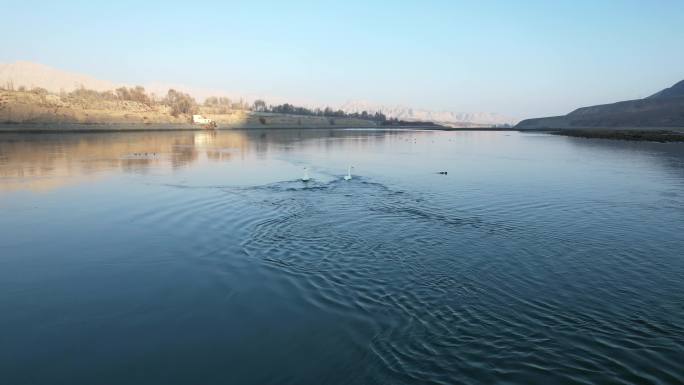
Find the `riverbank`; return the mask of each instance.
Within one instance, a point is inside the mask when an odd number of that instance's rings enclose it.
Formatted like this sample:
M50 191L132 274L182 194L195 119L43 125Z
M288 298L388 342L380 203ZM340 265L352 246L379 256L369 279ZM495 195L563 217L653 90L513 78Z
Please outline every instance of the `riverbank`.
M148 131L212 131L231 130L290 129L304 129L308 130L323 129L369 129L383 128L374 125L352 124L341 123L337 125L317 125L313 124L301 125L294 124L284 125L274 125L268 126L253 124L229 125L220 125L214 129L206 129L199 125L195 125L187 123L152 124L126 123L7 123L0 123L0 133L48 133L71 132L125 132Z
M625 140L630 141L645 141L666 143L667 142L684 142L684 127L680 130L666 130L656 129L652 130L636 129L574 129L552 130L544 130L540 132L547 132L551 134L571 137L601 139Z
M47 93L38 89L30 91L16 91L0 90L0 131L107 131L150 130L194 130L202 127L190 124L191 114L198 113L214 121L220 129L285 128L370 128L378 127L379 123L373 120L344 116L297 115L284 113L257 112L246 109L198 105L194 112L178 113L170 106L150 101L144 102L107 97L86 91L61 95Z
M501 131L520 131L510 127L452 127L438 126L432 129L435 129L433 130L446 131Z
M245 130L295 130L300 129L304 130L331 129L362 129L384 130L457 131L453 129L427 128L420 126L404 126L400 127L392 126L366 125L347 125L343 123L335 125L323 125L319 126L313 125L302 126L296 125L272 125L268 126L258 125L247 125L226 127L220 125L214 129L206 129L199 125L187 124L135 124L91 123L87 124L77 123L0 123L0 134L5 133L51 133L70 132L77 133L100 132L135 132L176 131L203 131L207 132L218 131ZM485 131L481 129L457 129L461 131Z

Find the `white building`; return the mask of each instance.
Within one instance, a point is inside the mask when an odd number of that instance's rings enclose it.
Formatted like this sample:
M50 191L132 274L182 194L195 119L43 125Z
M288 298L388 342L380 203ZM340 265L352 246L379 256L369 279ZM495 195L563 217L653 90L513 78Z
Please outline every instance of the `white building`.
M205 118L201 115L193 115L193 123L196 124L209 124L213 123L213 120L206 118Z

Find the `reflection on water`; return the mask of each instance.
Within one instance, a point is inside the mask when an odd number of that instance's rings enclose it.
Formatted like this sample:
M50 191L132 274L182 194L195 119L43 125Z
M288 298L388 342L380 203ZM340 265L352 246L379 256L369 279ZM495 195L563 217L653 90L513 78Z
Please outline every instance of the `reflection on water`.
M684 147L679 144L632 143L506 132L431 132L342 130L269 130L249 131L0 135L0 371L4 384L76 384L109 383L174 384L201 383L278 384L321 383L334 384L497 383L516 384L684 384L681 359L684 355L684 248ZM306 184L299 180L306 166L314 179ZM350 164L355 166L351 182L341 179Z
M247 141L244 134L231 132L218 135L214 132L205 132L185 132L162 135L147 132L122 134L53 134L31 135L7 134L0 138L0 171L3 189L29 188L38 190L51 188L67 182L72 178L87 177L102 171L111 170L134 171L150 167L168 166L174 168L183 167L195 161L201 156L214 160L229 159L232 155L232 148L239 152L245 148Z
M195 162L212 161L229 161L235 157L264 157L273 149L286 152L296 146L300 146L308 140L321 142L313 145L328 148L335 145L334 139L353 138L357 149L385 139L387 135L394 136L402 132L368 132L358 136L358 130L276 130L264 131L255 130L251 131L219 131L149 132L115 133L88 133L84 134L70 133L48 134L3 134L0 139L0 190L28 189L35 190L45 190L81 180L96 177L98 173L110 171L143 172L147 169L174 169L186 167Z

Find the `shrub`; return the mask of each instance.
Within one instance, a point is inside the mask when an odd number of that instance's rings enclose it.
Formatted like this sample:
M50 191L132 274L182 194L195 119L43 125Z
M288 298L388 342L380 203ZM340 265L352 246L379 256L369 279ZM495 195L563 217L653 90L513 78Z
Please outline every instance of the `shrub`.
M91 102L101 100L103 99L101 94L95 90L87 89L82 86L74 90L65 95L70 99L85 102Z
M212 107L216 113L220 113L223 114L228 113L232 106L232 100L226 97L222 97L210 96L205 99L204 105L208 107Z
M167 94L163 101L163 103L171 108L171 112L173 116L177 116L181 114L194 114L197 110L197 104L194 98L187 94L177 91L173 89L170 89Z
M43 96L48 94L48 90L44 88L40 87L34 87L31 91L32 93Z
M116 95L119 99L137 102L148 105L152 105L153 104L152 100L145 91L144 87L141 86L137 86L133 88L121 87L116 89L115 92Z

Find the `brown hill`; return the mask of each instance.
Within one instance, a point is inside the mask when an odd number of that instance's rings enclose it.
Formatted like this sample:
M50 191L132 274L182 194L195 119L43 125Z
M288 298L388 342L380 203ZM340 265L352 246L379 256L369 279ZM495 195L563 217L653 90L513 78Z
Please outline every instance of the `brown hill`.
M521 129L566 129L589 128L636 128L647 129L680 128L684 127L684 80L647 98L580 108L564 116L549 117L523 120L514 128Z

